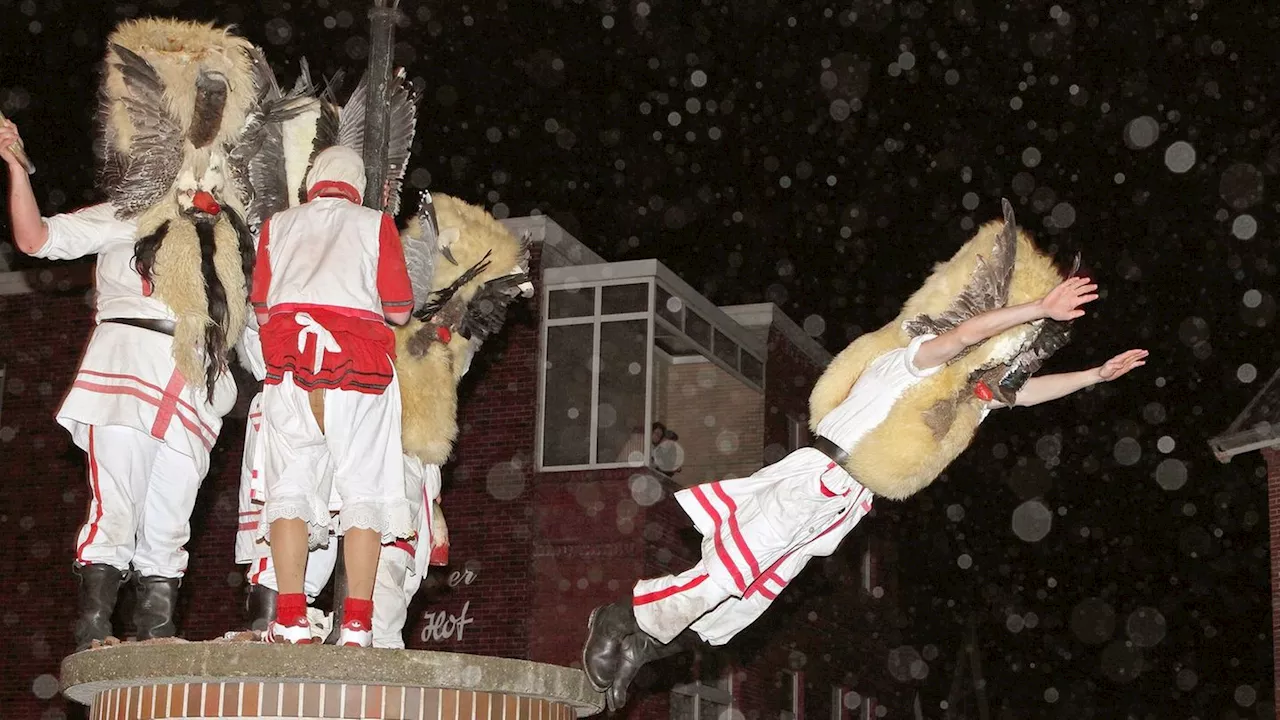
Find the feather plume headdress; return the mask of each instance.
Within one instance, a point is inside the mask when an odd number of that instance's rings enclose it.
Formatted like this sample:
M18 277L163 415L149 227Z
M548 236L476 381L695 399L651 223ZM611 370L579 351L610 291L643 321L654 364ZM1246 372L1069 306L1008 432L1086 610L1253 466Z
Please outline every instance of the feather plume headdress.
M984 415L985 401L974 392L980 382L991 390L995 399L1010 405L1022 385L1052 353L1067 343L1069 325L1049 319L1017 326L974 347L904 393L885 420L847 450L850 457L844 468L859 482L879 496L902 500L928 485L971 442ZM810 426L816 431L819 421L843 401L866 367L885 352L906 347L914 337L924 334L940 334L981 313L1009 305L1036 301L1065 279L1049 256L1037 249L1030 236L1018 230L1010 204L1003 201L1004 220L988 223L949 260L938 265L919 291L910 297L896 319L878 330L859 337L835 358L815 385L810 398Z

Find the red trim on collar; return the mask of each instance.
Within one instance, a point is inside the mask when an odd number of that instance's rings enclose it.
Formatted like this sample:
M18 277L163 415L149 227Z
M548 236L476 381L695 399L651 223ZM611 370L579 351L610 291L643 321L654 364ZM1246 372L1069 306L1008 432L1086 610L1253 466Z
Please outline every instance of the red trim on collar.
M311 201L319 197L338 197L343 198L355 204L361 204L361 196L354 186L344 182L327 180L316 182L309 190L307 200Z

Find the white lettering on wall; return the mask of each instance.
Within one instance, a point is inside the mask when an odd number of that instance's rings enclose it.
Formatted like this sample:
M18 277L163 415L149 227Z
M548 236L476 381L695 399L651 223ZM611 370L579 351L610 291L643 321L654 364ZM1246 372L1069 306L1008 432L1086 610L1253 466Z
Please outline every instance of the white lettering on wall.
M428 642L459 641L463 639L465 627L473 623L474 619L468 616L469 601L466 601L458 615L450 615L447 611L429 612L424 613L424 624L421 634L421 639L424 643Z

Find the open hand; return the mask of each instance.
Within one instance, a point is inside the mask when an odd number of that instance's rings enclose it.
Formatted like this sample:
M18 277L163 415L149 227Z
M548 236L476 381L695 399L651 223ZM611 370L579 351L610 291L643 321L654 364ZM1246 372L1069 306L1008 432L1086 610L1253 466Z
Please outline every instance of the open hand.
M1126 374L1130 371L1145 364L1149 352L1141 349L1132 349L1115 356L1096 369L1099 378L1103 381L1109 382Z
M1088 278L1082 277L1074 277L1066 280L1057 286L1038 302L1047 317L1060 321L1067 321L1076 319L1084 315L1084 311L1080 307L1087 303L1097 299L1097 285Z

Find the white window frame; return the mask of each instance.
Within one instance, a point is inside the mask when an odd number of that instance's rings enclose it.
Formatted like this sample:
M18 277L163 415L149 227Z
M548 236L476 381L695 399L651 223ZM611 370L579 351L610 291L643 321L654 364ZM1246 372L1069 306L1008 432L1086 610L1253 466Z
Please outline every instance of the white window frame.
M672 687L671 693L695 698L693 720L719 720L719 718L703 718L701 714L701 700L723 705L728 710L733 710L735 685L734 671L730 668L726 668L722 677L728 689L707 685L700 682L680 684Z
M591 469L630 468L635 466L628 462L596 463L598 432L598 417L601 325L606 323L647 320L645 363L644 375L646 380L644 429L652 427L654 324L653 305L656 295L654 278L622 278L622 279L560 284L553 286L543 283L540 337L536 451L538 470L561 472ZM592 325L591 394L589 418L589 454L587 464L546 466L544 462L547 343L548 328L572 325ZM610 286L641 285L648 287L648 307L647 311L601 315L603 288ZM594 288L593 313L589 316L553 319L549 318L549 301L552 291L578 290Z
M539 342L535 465L539 471L557 472L638 467L630 462L597 462L599 381L600 367L599 349L600 327L605 322L647 319L645 373L645 428L651 429L653 424L655 341L658 328L677 333L701 352L703 358L723 369L751 389L762 394L767 373L767 347L657 261L647 260L544 270L541 291ZM587 463L548 466L544 462L547 342L549 327L591 324L593 339L591 370L592 382L589 424L589 454ZM685 303L680 325L684 325L689 311L695 312L712 327L712 346L718 330L736 345L739 366L744 355L749 355L760 364L761 382L750 381L737 367L730 366L715 354L712 347L705 347L657 313L658 288ZM601 315L602 287L647 284L649 288L649 304L644 312ZM594 306L591 316L550 319L549 299L553 291L595 288ZM651 457L644 465L639 467L651 467Z
M850 691L841 685L832 686L831 693L831 720L851 720L851 712L845 707L844 700L846 693Z
M789 670L783 670L782 674L786 675L791 685L791 709L780 711L780 720L805 720L803 697L804 688L803 671Z
M860 577L862 589L866 594L871 594L877 585L876 570L877 570L875 553L870 541L863 549L860 571Z
M808 428L806 415L795 415L787 414L788 428L788 450L792 452L806 445L804 437Z

